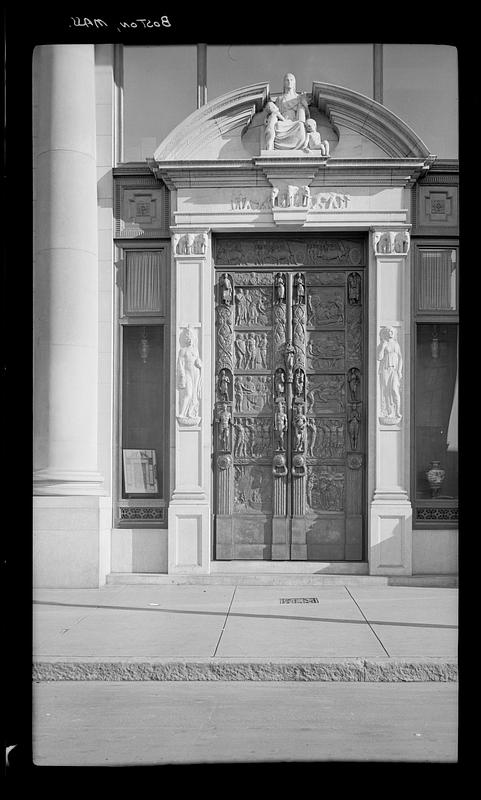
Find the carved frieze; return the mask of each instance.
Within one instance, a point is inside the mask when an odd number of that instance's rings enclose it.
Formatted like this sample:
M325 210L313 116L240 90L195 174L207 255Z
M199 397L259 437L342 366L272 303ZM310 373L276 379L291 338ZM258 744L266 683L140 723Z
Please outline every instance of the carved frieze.
M216 265L235 266L312 266L334 265L345 266L360 266L363 256L362 245L356 240L327 238L307 239L291 237L287 239L258 237L244 240L232 239L223 239L217 240L215 248L215 261Z
M287 184L283 186L274 186L270 191L262 193L250 193L238 191L233 194L231 200L231 207L233 211L242 212L265 212L280 209L305 208L309 210L322 211L337 211L349 209L351 202L351 195L341 191L320 192L313 194L312 188L307 185Z
M344 272L336 271L337 272L322 271L317 272L307 273L307 286L322 286L331 285L344 286L346 280Z
M236 285L241 286L272 286L274 282L274 276L272 272L234 272L232 275Z

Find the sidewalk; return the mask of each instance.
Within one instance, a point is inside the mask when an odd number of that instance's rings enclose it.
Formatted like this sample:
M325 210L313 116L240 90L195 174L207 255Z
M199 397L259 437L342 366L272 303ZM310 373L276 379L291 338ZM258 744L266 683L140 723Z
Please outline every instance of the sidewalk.
M35 681L78 680L176 680L418 681L457 681L457 588L357 584L319 585L286 585L109 585L101 589L37 589L34 593L33 640L33 673Z

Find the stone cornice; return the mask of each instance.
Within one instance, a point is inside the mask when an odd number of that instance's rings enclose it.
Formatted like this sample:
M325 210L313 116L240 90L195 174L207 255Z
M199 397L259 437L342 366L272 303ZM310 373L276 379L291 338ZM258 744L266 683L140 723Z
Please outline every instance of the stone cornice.
M428 155L427 157L405 158L331 159L326 163L316 163L313 159L300 157L280 159L256 158L243 160L215 161L174 161L158 162L153 159L149 159L149 166L156 177L164 181L170 189L196 188L214 188L244 186L268 186L271 180L290 177L293 181L298 176L307 175L319 185L368 186L409 186L419 179L430 167L436 157Z

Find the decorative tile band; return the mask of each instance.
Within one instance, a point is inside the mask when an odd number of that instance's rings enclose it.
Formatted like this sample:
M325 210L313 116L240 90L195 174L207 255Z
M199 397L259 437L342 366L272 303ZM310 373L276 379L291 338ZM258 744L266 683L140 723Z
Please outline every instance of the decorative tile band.
M148 520L163 521L165 509L162 507L120 507L120 520L141 520L143 521Z
M458 508L448 508L426 507L416 508L416 519L422 521L442 521L457 522L459 518Z

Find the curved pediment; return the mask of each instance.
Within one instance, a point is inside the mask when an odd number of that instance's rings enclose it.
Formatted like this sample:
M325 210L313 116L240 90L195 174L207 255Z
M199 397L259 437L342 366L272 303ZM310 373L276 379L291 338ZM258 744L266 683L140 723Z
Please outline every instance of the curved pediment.
M214 99L192 113L169 134L158 147L154 155L155 162L237 159L249 160L259 156L264 147L264 123L267 111L265 106L270 98L269 83L259 83L238 89ZM306 95L311 116L330 143L330 156L337 159L385 157L396 158L428 158L429 151L425 144L407 124L383 105L368 97L341 86L314 81L311 93ZM286 149L285 155L293 153Z

